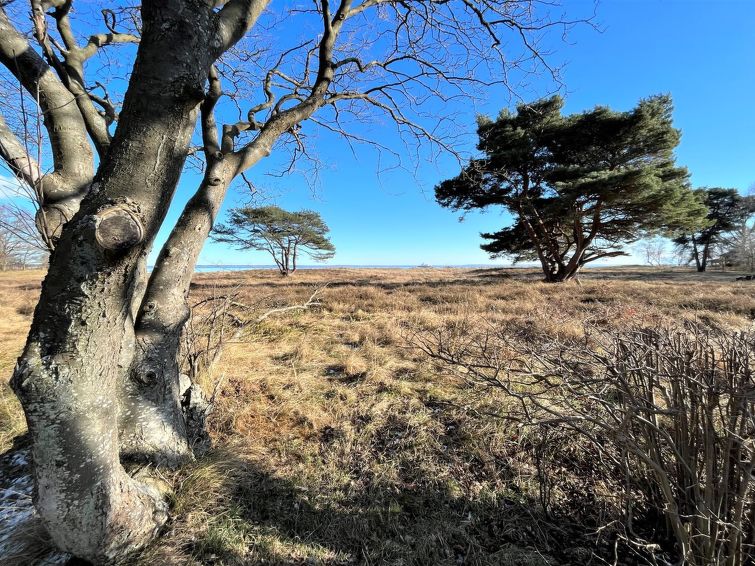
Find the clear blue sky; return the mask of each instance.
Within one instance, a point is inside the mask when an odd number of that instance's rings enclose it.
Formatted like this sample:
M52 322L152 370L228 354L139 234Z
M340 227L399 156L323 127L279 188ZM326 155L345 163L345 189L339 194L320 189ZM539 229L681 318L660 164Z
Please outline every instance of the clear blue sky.
M675 104L675 124L684 133L677 153L679 163L689 168L694 186L710 185L739 188L742 192L755 183L755 113L751 102L755 89L755 0L604 0L598 5L596 21L602 33L585 26L573 30L564 44L557 35L550 42L552 64L562 64L566 112L577 112L600 104L623 110L633 107L640 98L657 93L671 93ZM499 210L469 215L459 224L457 214L439 207L433 200L433 185L458 172L459 165L449 157L421 163L416 172L394 171L377 176L377 154L366 149L357 149L356 155L337 137L321 132L313 137L311 147L324 165L314 186L306 173L274 178L266 174L280 165L274 154L249 173L266 201L290 209L310 208L319 211L330 227L337 254L330 264L416 265L422 263L447 265L492 263L479 248L479 232L497 230L511 220ZM200 264L271 264L270 259L260 252L239 252L209 241L200 258ZM468 150L475 146L474 113L494 114L516 101L492 91L486 103L469 108L448 106L447 112L458 114L469 126ZM185 173L165 226L158 237L152 259L199 180L195 172ZM544 76L518 91L528 101L551 93L556 86ZM592 1L563 0L567 16L592 11ZM376 124L369 132L377 141L402 149L386 128ZM234 187L223 209L247 201L246 188Z
M603 32L585 27L573 30L566 45L554 39L552 61L564 63L566 112L580 111L596 105L608 105L617 109L629 109L642 97L657 93L672 93L675 105L675 125L684 132L677 154L679 163L689 167L694 186L714 185L746 189L755 182L755 116L752 99L755 89L755 0L709 2L704 0L604 0L598 7L596 22ZM479 233L500 228L509 219L499 211L470 215L460 224L457 215L434 204L431 187L438 181L459 171L455 162L449 159L420 167L418 176L398 171L377 177L375 156L366 150L355 157L339 141L325 136L316 152L328 166L320 172L318 188L313 192L305 178L297 175L274 181L263 174L264 163L251 174L257 183L270 193L270 201L290 209L311 208L320 212L330 227L338 253L330 264L452 264L491 263L479 247ZM199 263L270 264L263 253L232 251L219 244L207 243ZM538 98L555 88L544 77L522 93L524 97ZM477 111L494 115L511 100L493 98ZM245 200L240 190L229 197L226 207ZM588 5L565 1L566 11ZM188 179L180 196L188 196ZM471 133L474 116L469 115ZM470 148L476 141L470 135Z

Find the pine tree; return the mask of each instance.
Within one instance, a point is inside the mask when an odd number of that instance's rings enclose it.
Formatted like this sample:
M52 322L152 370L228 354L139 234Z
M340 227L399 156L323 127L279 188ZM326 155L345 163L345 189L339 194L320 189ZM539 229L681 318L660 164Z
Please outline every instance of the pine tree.
M701 188L694 191L698 198L704 202L708 210L706 226L697 230L689 231L680 230L674 241L680 249L690 254L690 260L694 261L698 272L706 272L712 249L718 244L722 243L726 234L734 230L744 221L755 212L755 199L741 195L735 188Z
M563 99L557 96L534 103L518 105L516 113L503 110L495 121L485 118L479 120L478 127L480 158L471 160L457 177L444 181L436 187L436 199L443 207L467 211L501 204L515 217L512 225L494 233L481 234L488 242L480 246L493 257L506 255L517 261L539 261L547 281L563 281L573 278L585 264L599 259L625 255L624 245L668 226L693 227L703 223L705 208L689 189L687 169L676 166L673 151L679 142L680 132L672 127L672 100L667 96L656 96L643 100L630 112L617 112L604 107L569 116L562 116Z
M228 223L219 225L213 229L212 236L213 240L233 244L238 250L251 249L268 252L273 258L281 274L286 276L296 271L298 253L303 252L316 261L323 261L334 256L335 248L327 236L329 229L318 213L310 210L290 212L276 206L257 207L247 207L237 208L230 211Z

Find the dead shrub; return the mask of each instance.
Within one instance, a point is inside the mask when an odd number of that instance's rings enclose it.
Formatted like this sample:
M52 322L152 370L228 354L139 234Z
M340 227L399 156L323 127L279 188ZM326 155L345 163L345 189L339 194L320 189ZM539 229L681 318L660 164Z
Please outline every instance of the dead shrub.
M612 487L621 486L617 536L645 563L740 566L751 563L755 555L753 523L753 475L755 463L755 332L729 332L692 323L683 328L638 328L622 332L587 334L583 344L522 340L509 328L484 323L415 334L414 343L435 361L470 381L499 388L518 401L519 408L504 416L524 426L568 431L585 439L598 451L591 463L597 474L612 479ZM552 490L552 474L541 474L541 492Z

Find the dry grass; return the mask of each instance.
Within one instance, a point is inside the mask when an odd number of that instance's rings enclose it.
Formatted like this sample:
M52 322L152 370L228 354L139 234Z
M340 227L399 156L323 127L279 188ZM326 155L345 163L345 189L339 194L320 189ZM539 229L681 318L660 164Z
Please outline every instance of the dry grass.
M0 375L4 376L0 381L0 453L4 452L11 446L13 438L24 432L26 428L21 407L7 383L17 359L22 350L39 291L40 282L43 276L43 271L0 272Z
M594 455L567 441L557 459L565 474L556 499L562 502L570 521L548 519L539 508L533 455L538 441L490 413L505 413L508 402L501 393L474 388L440 373L406 341L411 327L434 328L472 317L506 321L534 340L553 338L580 340L586 324L605 327L666 323L695 319L735 328L751 326L755 317L755 285L726 277L634 270L591 271L577 284L551 285L538 282L536 272L517 270L427 269L404 270L342 269L303 271L288 279L260 271L197 275L191 292L194 299L234 292L242 302L262 308L304 302L314 288L327 283L320 308L271 318L248 330L237 343L227 345L220 363L204 378L206 388L222 380L217 407L209 423L216 448L204 459L178 474L174 517L165 535L136 561L140 564L539 564L586 563L596 541L586 536L597 510L611 511L611 486L588 474L578 475ZM0 274L0 367L8 377L22 344L40 274ZM0 391L0 443L3 449L22 428L19 408L5 388Z

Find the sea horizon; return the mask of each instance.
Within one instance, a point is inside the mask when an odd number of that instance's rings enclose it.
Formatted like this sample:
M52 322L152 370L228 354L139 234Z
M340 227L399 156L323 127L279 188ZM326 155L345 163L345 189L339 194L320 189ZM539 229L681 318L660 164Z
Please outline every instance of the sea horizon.
M322 269L404 269L427 268L499 268L514 267L511 265L489 264L342 264L326 265L303 265L297 266L297 269L303 270ZM195 266L195 272L204 273L202 272L247 270L278 270L277 266L273 264L266 265L246 264L204 264ZM154 266L149 266L150 271Z
M433 268L437 269L444 268L471 269L509 269L513 268L530 269L538 266L534 264L521 263L516 265L512 264L365 264L301 265L296 268L300 270L331 269L410 269ZM203 264L195 266L195 273L201 273L231 271L258 270L278 270L277 266L273 264L264 265L250 264ZM642 267L642 264L632 263L625 264L608 264L586 265L584 269L604 267ZM664 267L672 267L672 264L664 264ZM147 269L152 270L153 266L149 265Z

